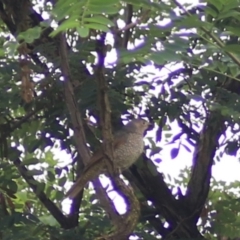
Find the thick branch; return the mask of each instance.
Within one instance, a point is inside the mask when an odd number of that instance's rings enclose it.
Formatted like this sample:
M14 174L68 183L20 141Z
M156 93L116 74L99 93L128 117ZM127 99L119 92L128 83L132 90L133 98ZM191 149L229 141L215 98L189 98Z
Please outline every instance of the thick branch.
M74 91L72 85L70 81L70 70L67 57L67 46L65 38L63 34L61 34L60 41L59 56L60 54L61 68L62 74L64 78L64 92L66 100L67 108L68 108L71 119L73 126L75 142L76 142L76 147L78 152L85 164L86 164L88 160L90 157L90 153L87 144L80 112L74 95Z
M186 196L186 203L192 213L195 211L198 217L201 211L207 197L209 190L210 181L211 175L211 170L216 150L218 146L218 142L219 138L222 133L226 128L224 124L224 120L218 112L212 112L206 120L202 131L200 135L200 139L198 144L196 147L193 161L193 165L192 174L190 180L188 184Z
M163 237L168 237L168 239L194 237L199 239L203 239L197 228L195 224L192 220L192 215L187 206L180 200L175 199L171 192L164 181L163 176L156 169L154 165L151 160L144 156L142 162L139 167L135 166L131 167L130 172L125 170L124 175L129 181L135 189L136 193L139 189L146 199L146 200L151 201L156 208L156 210L160 215L164 216L166 220L169 224L171 228L161 233ZM169 235L174 229L178 229L176 230L173 235Z

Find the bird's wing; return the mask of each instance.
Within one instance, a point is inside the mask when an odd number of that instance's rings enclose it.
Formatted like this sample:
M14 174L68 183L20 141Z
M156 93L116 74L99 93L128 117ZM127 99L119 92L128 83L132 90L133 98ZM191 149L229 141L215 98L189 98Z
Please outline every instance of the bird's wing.
M104 167L105 163L103 160L104 158L104 154L102 149L99 149L94 153L89 162L85 168L82 174L78 179L67 193L66 196L72 198L74 198L84 187L88 181L90 181L96 177L102 172L102 168ZM122 134L117 134L114 139L113 146L114 150L120 146L120 145L125 143L126 139L126 137Z
M104 153L102 148L100 148L100 149L96 151L90 159L88 164L86 166L83 173L87 172L90 168L94 167L94 166L96 163L104 158ZM114 150L126 142L126 137L123 133L119 133L116 135L114 135L113 147L113 151Z

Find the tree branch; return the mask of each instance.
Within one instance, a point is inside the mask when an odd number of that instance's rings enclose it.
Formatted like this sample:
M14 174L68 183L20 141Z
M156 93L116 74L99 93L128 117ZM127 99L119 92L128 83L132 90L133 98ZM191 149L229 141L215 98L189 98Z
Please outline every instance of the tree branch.
M203 127L203 129L200 135L199 141L196 147L193 162L193 166L192 170L191 177L188 184L186 196L186 204L191 212L195 212L196 218L196 222L203 207L209 191L210 180L211 176L211 170L215 153L218 147L218 140L221 135L226 129L223 118L218 112L211 112L207 118ZM196 209L198 210L196 213Z
M125 14L126 16L126 20L125 18L126 25L128 25L132 23L133 10L133 6L131 4L127 4L127 6L125 10L126 14ZM128 29L126 29L124 33L123 40L122 39L123 43L122 44L125 49L127 49L128 42L130 38L131 34L130 29L129 27Z
M116 169L114 163L113 142L111 126L111 109L108 97L108 87L104 75L104 62L106 54L105 43L105 34L103 34L98 42L97 46L98 62L97 69L95 73L98 81L98 95L100 115L100 121L102 129L103 140L104 144L104 151L107 158L107 164L108 170L112 178L113 185L116 190L120 193L125 200L127 204L127 212L122 220L118 215L115 215L115 218L113 222L115 226L115 231L107 236L106 239L117 239L121 240L127 238L131 233L135 227L137 223L139 217L140 211L140 206L138 200L135 196L133 191L130 186L126 186L122 179L120 179L119 174L114 171L118 169Z
M14 162L14 164L17 168L19 171L21 175L28 184L33 191L39 199L47 209L57 221L61 226L62 228L67 229L71 228L72 226L72 224L68 219L54 203L48 198L47 197L43 191L38 191L37 184L38 182L31 176L29 176L27 168L21 164L21 160L20 159L16 159Z
M74 133L74 137L78 153L83 161L84 164L86 165L91 156L88 148L82 122L81 117L78 106L76 102L72 85L70 81L70 70L67 58L66 40L63 34L61 34L60 39L60 50L59 55L60 53L61 66L62 74L64 78L64 91L67 105L73 126ZM114 206L100 183L99 179L93 180L93 184L101 203L106 211L110 214L110 219L115 219L117 211L116 211Z
M139 18L136 18L138 19L134 22L131 22L122 28L118 30L118 32L122 32L130 29L133 28L139 24L146 20L147 17L150 12L150 10L145 10Z
M179 200L174 197L164 181L162 174L159 173L153 163L143 154L143 159L139 160L142 164L136 164L131 167L130 170L124 172L124 176L129 180L135 189L136 193L139 189L146 199L146 200L151 201L156 208L156 211L165 218L171 228L167 230L162 233L167 235L162 235L163 238L167 236L173 229L178 229L174 233L174 235L171 235L172 239L185 238L189 236L194 237L198 239L203 239L203 236L199 232L194 222L187 218L192 217L192 213L188 210L188 206L180 199ZM182 221L183 218L189 221ZM180 227L177 226L181 223Z

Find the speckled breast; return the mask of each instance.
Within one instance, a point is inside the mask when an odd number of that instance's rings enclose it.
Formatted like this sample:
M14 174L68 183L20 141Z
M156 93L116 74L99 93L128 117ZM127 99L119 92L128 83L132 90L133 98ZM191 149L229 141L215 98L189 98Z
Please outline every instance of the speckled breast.
M123 170L129 168L140 156L143 151L144 147L143 139L142 135L132 133L131 135L130 133L125 143L118 147L115 152L115 160L117 164L117 167L121 168Z

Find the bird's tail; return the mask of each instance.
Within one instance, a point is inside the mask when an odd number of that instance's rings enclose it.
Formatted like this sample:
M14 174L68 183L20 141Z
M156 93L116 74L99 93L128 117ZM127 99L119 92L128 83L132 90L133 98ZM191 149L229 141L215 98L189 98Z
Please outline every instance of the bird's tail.
M97 161L93 164L90 165L92 166L87 167L83 173L73 185L67 193L66 196L67 197L71 198L71 199L77 196L77 195L84 187L88 182L93 180L94 179L100 174L102 173L102 166L104 162L102 161Z

